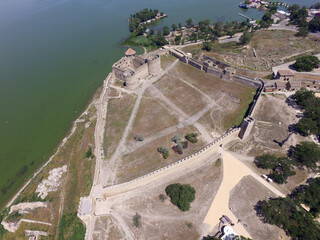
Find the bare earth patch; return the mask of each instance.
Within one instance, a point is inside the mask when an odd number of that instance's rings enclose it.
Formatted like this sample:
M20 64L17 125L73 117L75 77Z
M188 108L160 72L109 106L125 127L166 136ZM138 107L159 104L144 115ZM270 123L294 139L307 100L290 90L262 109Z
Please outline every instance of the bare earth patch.
M229 128L240 124L245 113L257 89L254 88L235 83L236 82L228 82L215 77L205 73L193 67L180 62L176 66L176 67L170 70L170 74L178 77L183 79L191 84L200 90L207 95L220 106L220 109L223 110L222 114L215 114L215 116L208 118L202 119L201 123L207 125L209 132L213 131L215 127L219 126L219 122L223 122L223 128L219 131L223 131ZM206 121L212 119L218 119L216 125L214 120L206 124ZM209 127L212 125L216 126L212 128Z
M177 119L164 107L156 100L146 95L142 100L136 117L134 123L131 133L129 136L129 140L133 139L134 134L138 134L144 136L142 137L147 137L166 128L170 127L179 123Z
M117 224L114 218L110 216L101 216L103 217L98 217L95 223L94 233L93 236L93 240L107 239L110 240L122 240L126 239L125 235L121 229Z
M125 220L126 224L130 227L135 239L186 239L194 240L200 237L203 220L207 213L209 207L218 189L222 177L221 172L222 168L214 165L217 158L213 157L206 164L188 173L182 177L177 178L173 180L167 180L167 182L156 182L153 186L149 186L144 189L139 189L108 199L109 204L111 205L112 213L119 215ZM167 185L178 182L184 184L191 184L196 190L196 197L195 201L191 203L191 208L188 212L183 212L173 205L168 198L164 201L160 201L159 194L165 194L165 189ZM133 216L137 213L141 215L141 227L138 228L133 225Z
M172 65L172 63L177 59L171 55L163 55L161 56L160 57L161 63L161 67L164 71L165 70Z
M278 239L280 235L284 238L281 239L289 239L286 235L284 231L277 227L269 224L265 224L258 218L254 209L254 205L260 200L265 200L270 197L276 197L275 195L260 183L255 180L252 176L247 176L242 179L233 189L230 194L229 206L236 217L240 220L242 224L254 239L261 240L269 240Z
M107 112L105 129L104 138L104 148L106 159L110 158L117 146L120 140L124 130L128 122L133 108L135 103L135 98L128 94L123 94L123 97L119 99L110 99L108 103L108 107Z
M172 150L172 146L176 145L171 140L174 135L179 134L183 140L186 133L192 132L197 133L197 131L193 126L188 126L173 133L157 139L146 145L145 146L143 142L139 143L143 146L130 153L123 156L119 169L117 179L118 177L118 182L125 182L150 172L158 169L162 167L178 160L193 153L202 148L205 144L200 140L196 144L189 143L187 149L183 149L183 153L184 154L180 155ZM168 148L170 153L169 158L163 159L162 155L156 149L161 146Z
M164 95L170 100L184 112L190 116L198 112L205 107L206 103L203 95L185 83L176 78L171 76L166 75L158 81L157 81L155 85L162 93Z

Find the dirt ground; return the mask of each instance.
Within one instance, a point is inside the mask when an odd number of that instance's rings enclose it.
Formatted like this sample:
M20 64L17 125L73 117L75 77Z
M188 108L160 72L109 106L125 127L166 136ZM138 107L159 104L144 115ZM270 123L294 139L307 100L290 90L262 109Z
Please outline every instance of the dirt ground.
M161 63L161 68L164 70L168 68L176 59L176 58L171 55L162 55L161 57L160 55Z
M276 197L275 195L260 183L255 180L252 176L247 176L242 179L233 189L230 194L229 206L236 217L241 221L242 225L244 225L246 229L255 240L270 240L279 239L280 236L284 238L281 239L289 239L286 235L284 231L277 227L273 225L263 223L257 216L253 206L260 200L264 200L270 197Z
M225 44L214 43L211 52L205 52L201 50L202 44L192 46L183 48L184 51L191 52L198 59L203 53L216 58L230 64L243 69L244 70L240 73L248 76L253 75L262 77L264 71L271 71L272 67L291 60L292 62L297 56L314 53L319 53L320 49L320 42L319 38L310 36L303 39L294 36L295 32L280 30L274 31L259 31L255 32L249 46L239 46L236 42L223 43ZM257 53L257 57L254 56L253 51L253 47ZM246 69L257 71L261 73L246 71Z
M302 141L310 141L310 137L303 137L297 134L292 134L288 141L282 147L281 148L277 142L281 142L288 137L289 133L288 129L290 125L298 122L300 114L296 108L288 105L288 101L285 95L273 94L263 94L257 107L254 116L255 122L250 135L247 139L242 140L238 139L231 142L227 146L229 150L235 152L243 162L258 174L268 174L269 170L258 169L253 162L255 157L259 156L266 153L274 154L278 156L286 156L290 147L295 145ZM296 175L289 177L287 183L282 185L275 184L273 185L285 194L289 193L298 185L304 182L311 174L306 170L295 169Z
M171 114L166 107L165 107L156 100L152 98L148 95L144 95L142 100L131 132L129 135L129 141L133 139L135 133L143 136L145 138L164 129L178 124L179 122L176 117Z
M179 62L175 68L171 69L170 74L183 79L198 89L211 98L218 106L213 108L212 112L206 117L199 121L206 126L210 132L218 129L222 132L229 128L240 124L245 113L257 89L232 82L233 83L228 82L207 74L188 65ZM222 129L218 126L222 124Z
M135 97L131 95L123 93L123 97L119 99L110 99L108 103L108 107L107 112L105 129L104 138L104 149L105 155L107 159L112 155L116 148L120 140L126 125L127 125L129 118L135 102Z
M118 182L125 182L153 171L185 157L195 152L205 146L205 143L200 140L196 144L188 143L188 148L183 150L183 154L179 154L174 152L171 148L175 145L171 140L174 135L179 134L183 141L185 135L190 132L198 133L197 131L193 126L189 126L181 129L177 129L174 133L158 138L146 145L142 142L140 143L142 146L131 153L123 155L120 166L118 172ZM161 146L166 147L169 151L169 156L166 160L162 156L156 149Z
M97 219L95 223L94 233L93 236L93 240L99 240L103 239L114 240L124 240L126 239L125 235L121 229L117 224L116 220L113 217L109 216L102 216Z
M113 197L107 201L111 206L112 213L121 216L130 228L133 234L135 239L185 239L199 239L201 231L203 220L207 213L209 207L217 191L221 181L222 173L222 167L215 164L217 157L212 156L204 166L192 170L182 177L175 178L173 176L166 182L158 182L151 186L142 190L136 190ZM165 193L165 188L171 183L182 183L191 184L196 190L196 200L191 204L191 208L188 212L183 212L173 205L168 198L163 203L158 196ZM133 216L137 213L141 215L141 227L138 228L133 225Z
M182 81L176 78L171 76L166 75L155 83L155 87L159 89L162 93L164 95L170 100L184 112L190 116L195 114L205 107L206 103L205 97L200 93Z
M298 122L299 111L289 105L286 101L286 96L277 94L263 94L257 107L254 116L255 122L250 135L247 139L241 140L236 140L229 144L230 150L243 154L241 155L257 156L266 153L273 153L277 155L285 155L290 147L291 146L296 144L301 141L306 141L309 139L294 133L281 148L277 142L281 142L287 138L289 134L289 126Z

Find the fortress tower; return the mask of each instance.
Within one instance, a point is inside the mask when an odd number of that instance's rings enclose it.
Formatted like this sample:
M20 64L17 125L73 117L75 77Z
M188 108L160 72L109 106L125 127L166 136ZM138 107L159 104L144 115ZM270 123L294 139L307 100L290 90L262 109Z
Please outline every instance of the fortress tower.
M150 55L147 59L148 69L150 75L155 75L159 73L161 69L161 67L160 56L156 54L152 54L154 55Z
M126 52L124 57L123 57L117 62L113 65L112 70L115 77L120 80L124 81L124 85L130 89L134 89L138 88L141 83L150 75L154 76L158 74L161 70L161 66L160 57L158 54L151 54L147 56L136 56L136 52L130 48Z

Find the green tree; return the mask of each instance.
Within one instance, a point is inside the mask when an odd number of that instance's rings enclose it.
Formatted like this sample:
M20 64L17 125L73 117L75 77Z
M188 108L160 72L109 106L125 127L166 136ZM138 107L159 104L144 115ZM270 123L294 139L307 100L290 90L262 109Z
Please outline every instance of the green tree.
M310 31L314 32L319 31L320 31L320 16L315 16L309 23L308 27Z
M93 155L92 151L91 146L86 153L86 157L89 158L92 156L93 156Z
M317 122L310 118L305 118L305 117L301 119L300 119L298 123L297 123L295 127L296 127L296 131L302 135L303 136L307 136L311 134L316 134L318 133L318 129Z
M227 35L231 38L234 36L235 32L236 31L230 30L227 32Z
M244 45L248 44L248 42L249 44L252 38L252 33L250 33L247 31L245 31L242 36L241 36L239 40L239 44Z
M139 37L139 35L143 35L144 31L145 31L143 27L139 26L136 30L135 32Z
M176 134L172 139L172 140L174 143L178 143L181 142L181 138L180 135Z
M157 151L162 154L164 159L167 159L169 156L169 150L167 148L160 146L162 147L157 148Z
M210 42L203 42L203 44L201 45L203 45L202 49L206 51L211 51L212 49L212 43Z
M198 141L197 136L198 138L198 134L196 133L188 133L185 137L189 142L193 143L197 143Z
M192 18L190 18L186 20L186 27L190 28L191 27L194 25L194 22Z
M138 228L141 227L141 215L137 213L133 216L133 225Z
M172 24L172 26L171 26L173 31L176 31L177 27L176 24Z
M292 198L299 204L303 203L304 204L308 206L309 206L310 210L314 217L318 217L320 212L320 178L314 178L316 179L311 179L308 181L308 185L302 185L296 188L295 191L289 196Z
M170 34L170 30L169 27L165 26L164 28L163 26L163 35L166 36Z
M300 37L304 37L307 36L309 32L308 27L300 27L298 32L297 32L296 36Z
M167 44L168 43L164 37L161 31L159 31L156 36L155 40L155 44L158 46L162 46Z
M175 40L175 44L179 45L181 40L181 36L176 36L174 42Z
M270 154L263 154L256 159L255 163L259 168L266 169L272 169L277 166L278 162L278 158L274 155Z
M314 68L318 67L319 63L320 63L319 59L315 56L304 56L297 58L297 59L293 66L298 72L303 72L301 71L309 72L313 70Z
M294 239L310 239L319 240L320 238L319 234L320 228L319 224L315 221L311 213L310 213L301 208L303 207L297 205L290 197L284 198L276 198L270 199L266 201L259 201L255 207L256 210L259 217L263 219L264 221L282 228Z
M178 207L181 211L187 211L190 209L190 205L195 199L196 190L189 184L185 184L175 183L175 184L168 185L165 190L166 194L170 197L172 203Z
M300 142L302 143L298 144L294 147L294 151L292 155L292 156L298 163L311 169L314 170L317 168L317 164L320 160L320 147L316 144L312 142Z

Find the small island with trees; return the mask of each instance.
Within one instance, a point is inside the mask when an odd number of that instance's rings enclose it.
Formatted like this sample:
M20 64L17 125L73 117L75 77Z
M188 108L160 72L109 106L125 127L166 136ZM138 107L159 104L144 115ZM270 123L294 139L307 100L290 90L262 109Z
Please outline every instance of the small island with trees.
M159 9L149 9L145 8L145 9L139 11L134 14L131 14L129 20L128 18L129 24L130 36L120 45L133 46L143 46L150 50L156 49L161 46L168 44L164 37L161 31L154 35L154 29L148 29L148 26L155 23L159 20L168 16L168 15L162 12L159 13Z

